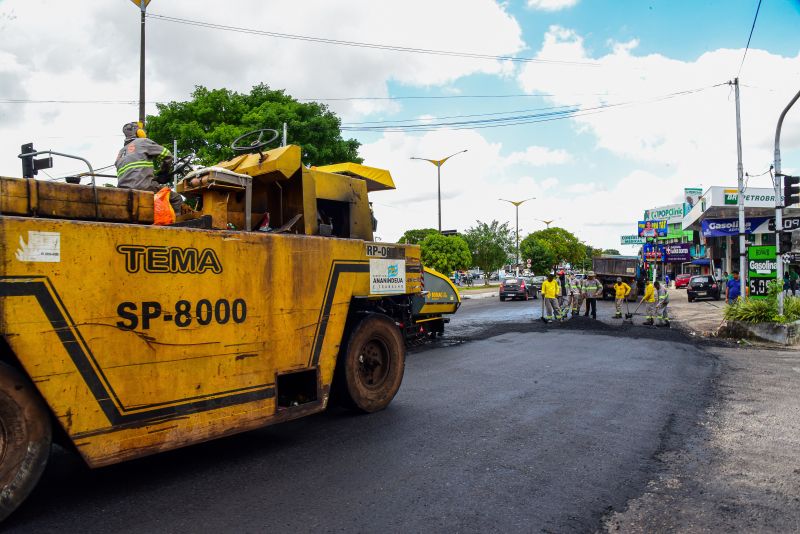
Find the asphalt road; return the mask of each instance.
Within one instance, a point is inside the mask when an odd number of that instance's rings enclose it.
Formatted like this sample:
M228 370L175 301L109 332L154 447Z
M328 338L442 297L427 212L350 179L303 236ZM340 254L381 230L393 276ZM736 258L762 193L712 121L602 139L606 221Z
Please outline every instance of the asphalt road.
M664 450L679 447L710 398L711 383L717 371L716 359L675 332L579 319L563 324L545 325L538 321L539 301L501 303L496 298L465 302L444 339L409 353L403 386L391 407L380 413L365 416L336 411L96 471L87 470L74 455L57 450L35 494L3 526L10 532L261 532L269 529L285 532L337 531L358 532L590 532L600 527L604 517L644 492L647 483L661 467L658 458ZM611 312L601 304L601 320Z

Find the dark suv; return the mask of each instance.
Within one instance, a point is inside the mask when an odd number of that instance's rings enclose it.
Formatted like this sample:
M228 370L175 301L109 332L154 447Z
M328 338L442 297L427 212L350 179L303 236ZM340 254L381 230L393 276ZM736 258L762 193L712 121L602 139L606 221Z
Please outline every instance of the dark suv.
M537 291L530 279L523 277L510 277L502 280L499 290L499 296L501 301L505 301L506 298L515 299L519 298L527 301L530 298L537 298Z
M715 300L720 300L721 296L721 288L722 284L711 275L698 275L691 278L687 286L687 293L688 301L691 302L698 298L711 298Z

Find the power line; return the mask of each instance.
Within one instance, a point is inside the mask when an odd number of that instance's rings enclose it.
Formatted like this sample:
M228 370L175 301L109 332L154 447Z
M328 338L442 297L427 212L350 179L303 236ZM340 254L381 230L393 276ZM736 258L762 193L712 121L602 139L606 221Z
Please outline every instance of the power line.
M351 41L295 34L291 34L225 25L214 23L192 20L163 15L147 13L147 17L152 19L205 28L276 38L343 46L400 52L477 59L484 59L496 61L509 61L514 62L571 65L596 67L600 65L595 62L558 60L512 56L507 56L457 51L432 49L374 43Z
M479 129L554 121L601 113L614 108L646 103L654 103L696 93L721 86L727 83L721 83L710 86L675 92L644 100L601 104L590 108L582 108L575 106L562 110L539 113L464 121L432 123L428 122L422 122L415 124L390 124L383 126L342 126L341 131L384 132L423 132L444 129L458 130L463 129Z
M539 111L566 108L574 108L578 105L562 105L560 106L553 106L541 108L536 108L498 112L471 114L436 117L419 117L411 119L377 120L373 121L351 122L343 122L341 126L350 126L370 124L387 124L430 121L457 118L481 117L511 114L526 113L534 111Z
M740 74L744 64L750 44L753 33L761 6L762 0L759 0L753 21L748 38L747 43L740 65L737 75L737 79Z

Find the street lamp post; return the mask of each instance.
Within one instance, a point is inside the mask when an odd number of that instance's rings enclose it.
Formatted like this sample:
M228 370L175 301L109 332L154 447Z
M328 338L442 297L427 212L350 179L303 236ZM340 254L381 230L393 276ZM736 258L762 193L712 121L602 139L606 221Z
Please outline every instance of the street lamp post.
M536 220L545 224L548 229L550 228L550 224L556 221L558 219L548 220L536 219Z
M441 167L446 161L454 156L469 151L465 149L447 156L440 160L429 159L425 158L413 157L409 159L427 161L433 164L437 167L437 186L438 208L438 229L441 234L442 229L441 216Z
M130 0L140 8L140 72L139 103L139 120L144 126L145 116L145 29L146 9L151 0Z
M499 199L500 201L504 201L509 203L515 206L516 222L516 263L517 267L520 263L519 242L519 206L526 202L526 201L535 199L535 197L531 197L520 201L514 201L503 199Z

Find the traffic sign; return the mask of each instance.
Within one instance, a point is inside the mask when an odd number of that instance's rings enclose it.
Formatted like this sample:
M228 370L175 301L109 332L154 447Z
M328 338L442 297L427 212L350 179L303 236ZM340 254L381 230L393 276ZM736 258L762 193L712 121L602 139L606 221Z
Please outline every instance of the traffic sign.
M151 0L131 0L136 6L141 8L142 6L142 1L144 4L145 9L149 4Z
M529 257L526 261L527 266L530 267L532 263L532 261Z

